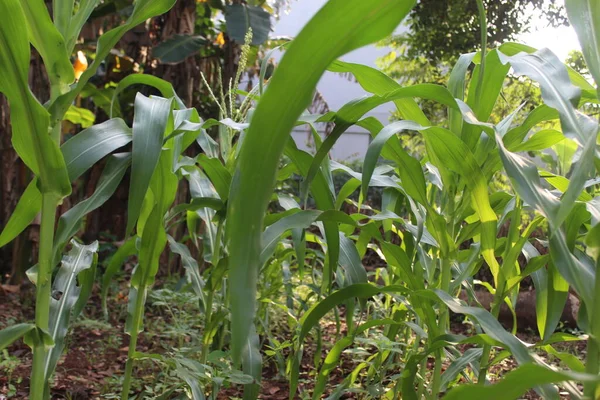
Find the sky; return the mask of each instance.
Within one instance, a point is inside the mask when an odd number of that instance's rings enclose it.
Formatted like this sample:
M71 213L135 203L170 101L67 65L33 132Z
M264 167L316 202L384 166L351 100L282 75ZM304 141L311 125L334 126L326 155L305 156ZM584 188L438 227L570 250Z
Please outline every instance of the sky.
M546 26L548 22L543 18L539 18L532 28L530 33L523 34L519 41L535 48L540 48L547 47L557 55L561 60L565 60L571 50L581 50L576 34L573 28L563 26L556 28Z
M547 22L544 18L539 18L532 28L530 33L524 34L518 41L536 48L546 47L553 51L561 60L565 60L571 50L579 48L576 34L571 27L552 28L546 26ZM282 12L274 27L273 36L296 36L313 15L325 4L327 0L295 0L290 2L289 12ZM367 94L357 83L351 82L337 74L326 72L319 83L317 88L328 104L331 110L337 110L350 101ZM378 58L388 53L389 49L370 45L357 50L342 57L342 60L375 67ZM335 159L363 158L366 144L358 142L358 136L354 135L346 140L341 139L333 150ZM385 104L372 111L367 115L376 117L385 125L389 124L389 119L394 104ZM354 125L348 132L358 134L364 131ZM305 136L298 132L294 134L298 143ZM399 27L396 34L407 28ZM300 147L305 147L299 143Z

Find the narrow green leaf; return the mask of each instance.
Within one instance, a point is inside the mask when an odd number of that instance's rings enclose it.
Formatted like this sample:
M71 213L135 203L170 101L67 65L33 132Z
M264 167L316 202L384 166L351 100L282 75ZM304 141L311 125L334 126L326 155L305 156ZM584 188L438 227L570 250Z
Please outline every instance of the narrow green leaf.
M74 70L69 58L70 54L67 51L64 37L55 26L52 21L45 3L43 0L20 0L21 5L26 18L30 41L40 54L43 60L50 81L53 86L58 85L54 90L59 90L58 95L68 90L68 85L72 83L75 79ZM64 15L58 15L60 23L60 17Z
M584 57L588 68L597 85L600 85L600 6L597 1L591 0L567 0L565 4L569 20L577 33Z
M22 34L22 30L27 24L18 0L7 0L0 3L0 14L3 19L0 25L0 68L3 72L3 78L0 82L0 91L4 93L8 99L11 111L12 137L13 146L23 161L39 179L38 183L43 193L53 193L59 198L66 196L72 191L64 161L57 144L53 142L49 134L49 114L35 98L28 87L28 80L30 57L30 47L27 38Z
M80 297L81 289L77 284L77 277L83 271L90 268L97 261L98 241L88 245L83 245L74 240L71 242L72 248L63 258L62 263L54 280L52 287L53 292L60 298L52 297L50 305L50 316L49 333L55 345L49 352L45 361L45 374L46 380L50 379L62 354L65 345L64 341L68 330L73 310Z
M131 157L130 153L123 153L110 156L96 186L94 193L88 198L79 203L66 212L60 217L56 231L54 243L54 258L56 262L68 240L78 232L80 223L86 215L103 205L113 194L122 180L131 162Z
M175 92L175 91L171 83L152 75L142 74L131 74L120 80L113 93L110 105L111 117L117 111L118 103L118 96L126 89L134 85L144 85L152 87L158 90L164 98L174 98L175 101L180 109L184 109L185 105Z
M35 324L23 323L19 323L6 328L0 331L0 351L3 350L11 344L35 328Z
M547 384L555 384L566 381L572 381L597 382L600 378L590 375L580 374L572 372L555 371L539 365L533 364L527 364L521 366L517 369L508 373L497 383L493 385L460 385L450 391L444 398L448 400L476 399L505 400L518 399L530 388Z
M114 28L103 34L98 40L96 47L96 54L92 63L81 76L77 84L69 91L61 96L52 103L49 110L54 123L60 121L70 106L91 78L95 75L97 70L111 51L126 32L152 17L165 13L175 4L176 0L138 0L133 4L134 9L125 23ZM71 27L73 28L70 35L72 41L74 36L79 34L79 30L93 9L90 3L91 0L87 0L76 16L77 21L72 21Z
M149 98L139 93L136 97L134 111L132 155L132 165L128 204L127 235L131 232L141 212L142 204L160 157L164 137L170 120L172 101L162 98L155 97Z

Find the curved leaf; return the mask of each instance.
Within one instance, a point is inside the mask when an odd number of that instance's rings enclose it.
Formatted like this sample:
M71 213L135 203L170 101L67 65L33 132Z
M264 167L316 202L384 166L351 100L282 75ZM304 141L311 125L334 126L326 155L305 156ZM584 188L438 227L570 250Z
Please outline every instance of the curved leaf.
M330 0L304 28L289 48L270 81L269 88L262 97L254 113L241 150L231 188L227 225L229 235L232 326L232 356L235 364L239 363L254 319L256 286L259 265L260 243L263 215L271 197L278 163L289 135L298 117L310 102L313 91L320 77L329 64L344 53L381 39L391 32L414 5L415 1L377 0L366 3L361 0ZM288 93L295 93L290 99ZM285 103L281 98L289 98ZM321 45L314 46L315 41Z

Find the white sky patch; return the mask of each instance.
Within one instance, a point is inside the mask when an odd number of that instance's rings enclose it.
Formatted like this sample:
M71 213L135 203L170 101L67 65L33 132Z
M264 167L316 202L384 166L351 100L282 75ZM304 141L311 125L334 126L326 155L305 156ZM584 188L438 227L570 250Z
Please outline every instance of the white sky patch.
M548 26L548 22L546 18L540 15L539 19L535 17L532 22L531 32L521 35L519 42L533 47L539 49L544 47L548 48L553 52L563 61L567 58L570 51L575 50L581 50L576 33L572 27L567 27L563 26L555 28ZM537 13L534 9L532 13Z

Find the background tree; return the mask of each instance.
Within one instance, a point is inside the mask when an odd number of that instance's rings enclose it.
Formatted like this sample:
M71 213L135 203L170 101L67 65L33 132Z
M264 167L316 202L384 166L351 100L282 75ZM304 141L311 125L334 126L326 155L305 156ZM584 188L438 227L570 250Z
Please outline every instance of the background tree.
M387 74L404 84L433 83L445 85L452 67L460 55L478 50L480 43L480 28L477 7L475 0L420 0L411 13L406 24L407 30L384 41L384 45L388 46L393 50L378 61L379 67ZM541 17L545 19L550 26L568 25L566 13L560 1L554 0L530 0L524 1L502 0L484 0L488 23L488 47L493 48L504 42L518 40L519 36L531 29L532 21ZM528 98L531 105L539 104L539 91L536 85L516 85L509 80L503 91L503 102L499 100L497 114L501 114L503 104L515 104L510 99ZM438 121L445 116L445 110L437 104L427 101L420 103L433 121Z

